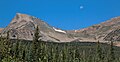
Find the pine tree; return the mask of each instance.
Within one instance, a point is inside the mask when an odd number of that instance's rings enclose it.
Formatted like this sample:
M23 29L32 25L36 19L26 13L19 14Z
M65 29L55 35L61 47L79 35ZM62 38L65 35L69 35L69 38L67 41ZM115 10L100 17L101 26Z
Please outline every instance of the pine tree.
M3 40L1 34L0 35L0 62L2 60L3 54L2 56L3 50L2 52L3 48L2 50L3 46Z
M39 59L37 54L38 52L37 53L38 47L39 42L38 44L39 40L39 29L37 25L37 29L36 27L35 31L32 44L32 52L33 56L32 54L33 58L32 61L36 61L37 62Z
M23 50L22 57L23 62L25 61L25 50Z
M62 55L63 53L63 62L67 62L67 52L66 43L63 48Z
M115 60L114 51L113 45L113 41L111 41L110 44L109 57L108 62L113 62Z
M4 41L3 42L3 48L2 53L3 51L3 57L2 61L7 61L8 62L12 60L12 57L10 53L11 49L11 45L10 40L9 32L8 30L7 35Z
M9 32L8 30L7 35L5 42L4 41L5 47L5 57L7 58L9 56L10 52L10 37L9 39L10 35L9 37Z
M100 42L98 40L97 44L96 55L97 57L96 58L97 62L100 62L102 59L102 50L100 46Z
M16 59L17 58L19 57L19 43L20 42L16 41L15 51L14 55Z

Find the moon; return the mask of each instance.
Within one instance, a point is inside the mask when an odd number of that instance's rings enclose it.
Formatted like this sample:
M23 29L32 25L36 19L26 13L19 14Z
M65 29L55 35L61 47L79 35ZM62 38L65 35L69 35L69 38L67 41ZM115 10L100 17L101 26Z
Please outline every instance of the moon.
M80 9L83 9L84 7L85 6L80 6Z

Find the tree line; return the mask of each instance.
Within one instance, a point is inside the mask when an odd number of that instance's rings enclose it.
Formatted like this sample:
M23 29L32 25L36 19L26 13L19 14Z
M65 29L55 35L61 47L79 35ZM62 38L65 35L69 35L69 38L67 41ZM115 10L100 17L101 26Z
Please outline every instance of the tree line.
M7 37L3 38L1 35L0 40L0 62L120 62L120 48L116 47L113 46L113 42L111 40L110 45L106 45L106 44L104 45L99 42L99 41L96 43L84 43L86 44L82 43L73 42L71 43L61 43L49 42L45 42L41 40L39 40L40 36L39 35L39 29L37 26L33 37L33 41L28 41L16 39L17 40L11 40L9 34L9 30L7 33Z

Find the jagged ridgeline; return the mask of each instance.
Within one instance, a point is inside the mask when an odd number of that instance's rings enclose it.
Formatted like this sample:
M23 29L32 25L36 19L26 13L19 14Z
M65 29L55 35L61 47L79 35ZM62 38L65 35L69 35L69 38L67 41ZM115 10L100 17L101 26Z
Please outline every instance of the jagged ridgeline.
M114 18L113 18L104 22L102 22L102 23L91 26L90 27L79 30L74 30L68 31L69 35L72 35L74 37L79 38L83 40L87 40L85 39L90 40L97 40L95 39L103 41L105 40L106 41L111 41L108 39L112 37L114 40L115 41L120 41L119 38L120 40L120 34L119 36L120 32L119 33L120 25L120 17L116 17Z
M13 19L12 21L6 28L2 29L0 39L0 62L120 62L120 47L118 47L114 46L114 44L113 39L115 42L117 38L119 42L119 36L120 30L118 29L119 27L119 17L103 23L86 28L82 30L65 31L51 26L37 18L24 14L22 14L18 13ZM104 39L108 41L112 41L108 43L110 44L104 43L99 43ZM95 40L99 40L101 41L92 42ZM87 39L88 42L84 42ZM80 42L81 40L82 42ZM91 42L89 42L90 40Z
M115 41L120 41L119 39L120 39L119 31L120 27L120 17L116 17L109 20L105 22L91 26L90 27L78 30L62 30L58 28L56 28L52 26L51 26L40 19L36 18L36 17L25 14L17 13L16 16L15 16L7 27L3 29L0 29L0 31L2 35L2 36L6 36L7 31L10 31L10 38L13 39L17 39L17 38L25 40L33 40L34 30L35 32L35 27L38 26L41 37L42 38L38 38L44 41L55 42L69 42L76 41L76 40L80 42L80 41L84 42L85 41L94 42L92 41L97 42L96 40L100 40L100 42L103 42L110 41L111 36L114 40Z
M66 35L66 31L58 29L49 25L40 19L37 18L29 15L17 13L15 17L14 17L9 25L5 28L4 28L2 32L1 32L4 37L7 31L10 31L10 38L13 39L18 39L16 38L27 40L32 40L33 38L34 33L36 25L37 26L38 26L41 37L40 39L44 40L45 41L63 42L68 42L74 39L72 38L71 38Z

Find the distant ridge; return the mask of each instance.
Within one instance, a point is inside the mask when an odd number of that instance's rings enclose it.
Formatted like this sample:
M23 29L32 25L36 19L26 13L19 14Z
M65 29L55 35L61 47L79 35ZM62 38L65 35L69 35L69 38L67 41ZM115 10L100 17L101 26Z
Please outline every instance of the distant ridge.
M114 35L115 33L118 35L116 37L116 35L111 37L114 37L112 39L115 41L120 41L120 40L117 39L120 37L119 33L120 34L119 30L120 28L120 17L117 17L113 18L109 20L105 21L107 22L102 22L102 23L91 26L90 27L79 30L68 31L69 34L78 38L89 39L94 40L98 39L96 40L100 40L111 41L106 38L110 38L108 37L112 35L108 35L112 32ZM116 33L116 32L117 30L119 32Z
M58 42L62 42L81 41L96 42L98 40L102 41L100 42L111 41L111 39L114 41L120 41L120 17L116 17L106 21L107 22L102 22L102 23L91 26L90 27L79 30L67 30L65 31L58 28L53 27L41 20L33 16L32 16L25 14L17 13L15 17L13 18L11 22L6 28L2 29L0 29L1 32L3 36L6 36L6 32L9 31L10 31L10 38L13 39L19 38L20 39L28 40L32 40L33 38L35 27L38 26L40 30L39 32L42 37L38 39L40 39L46 41Z

